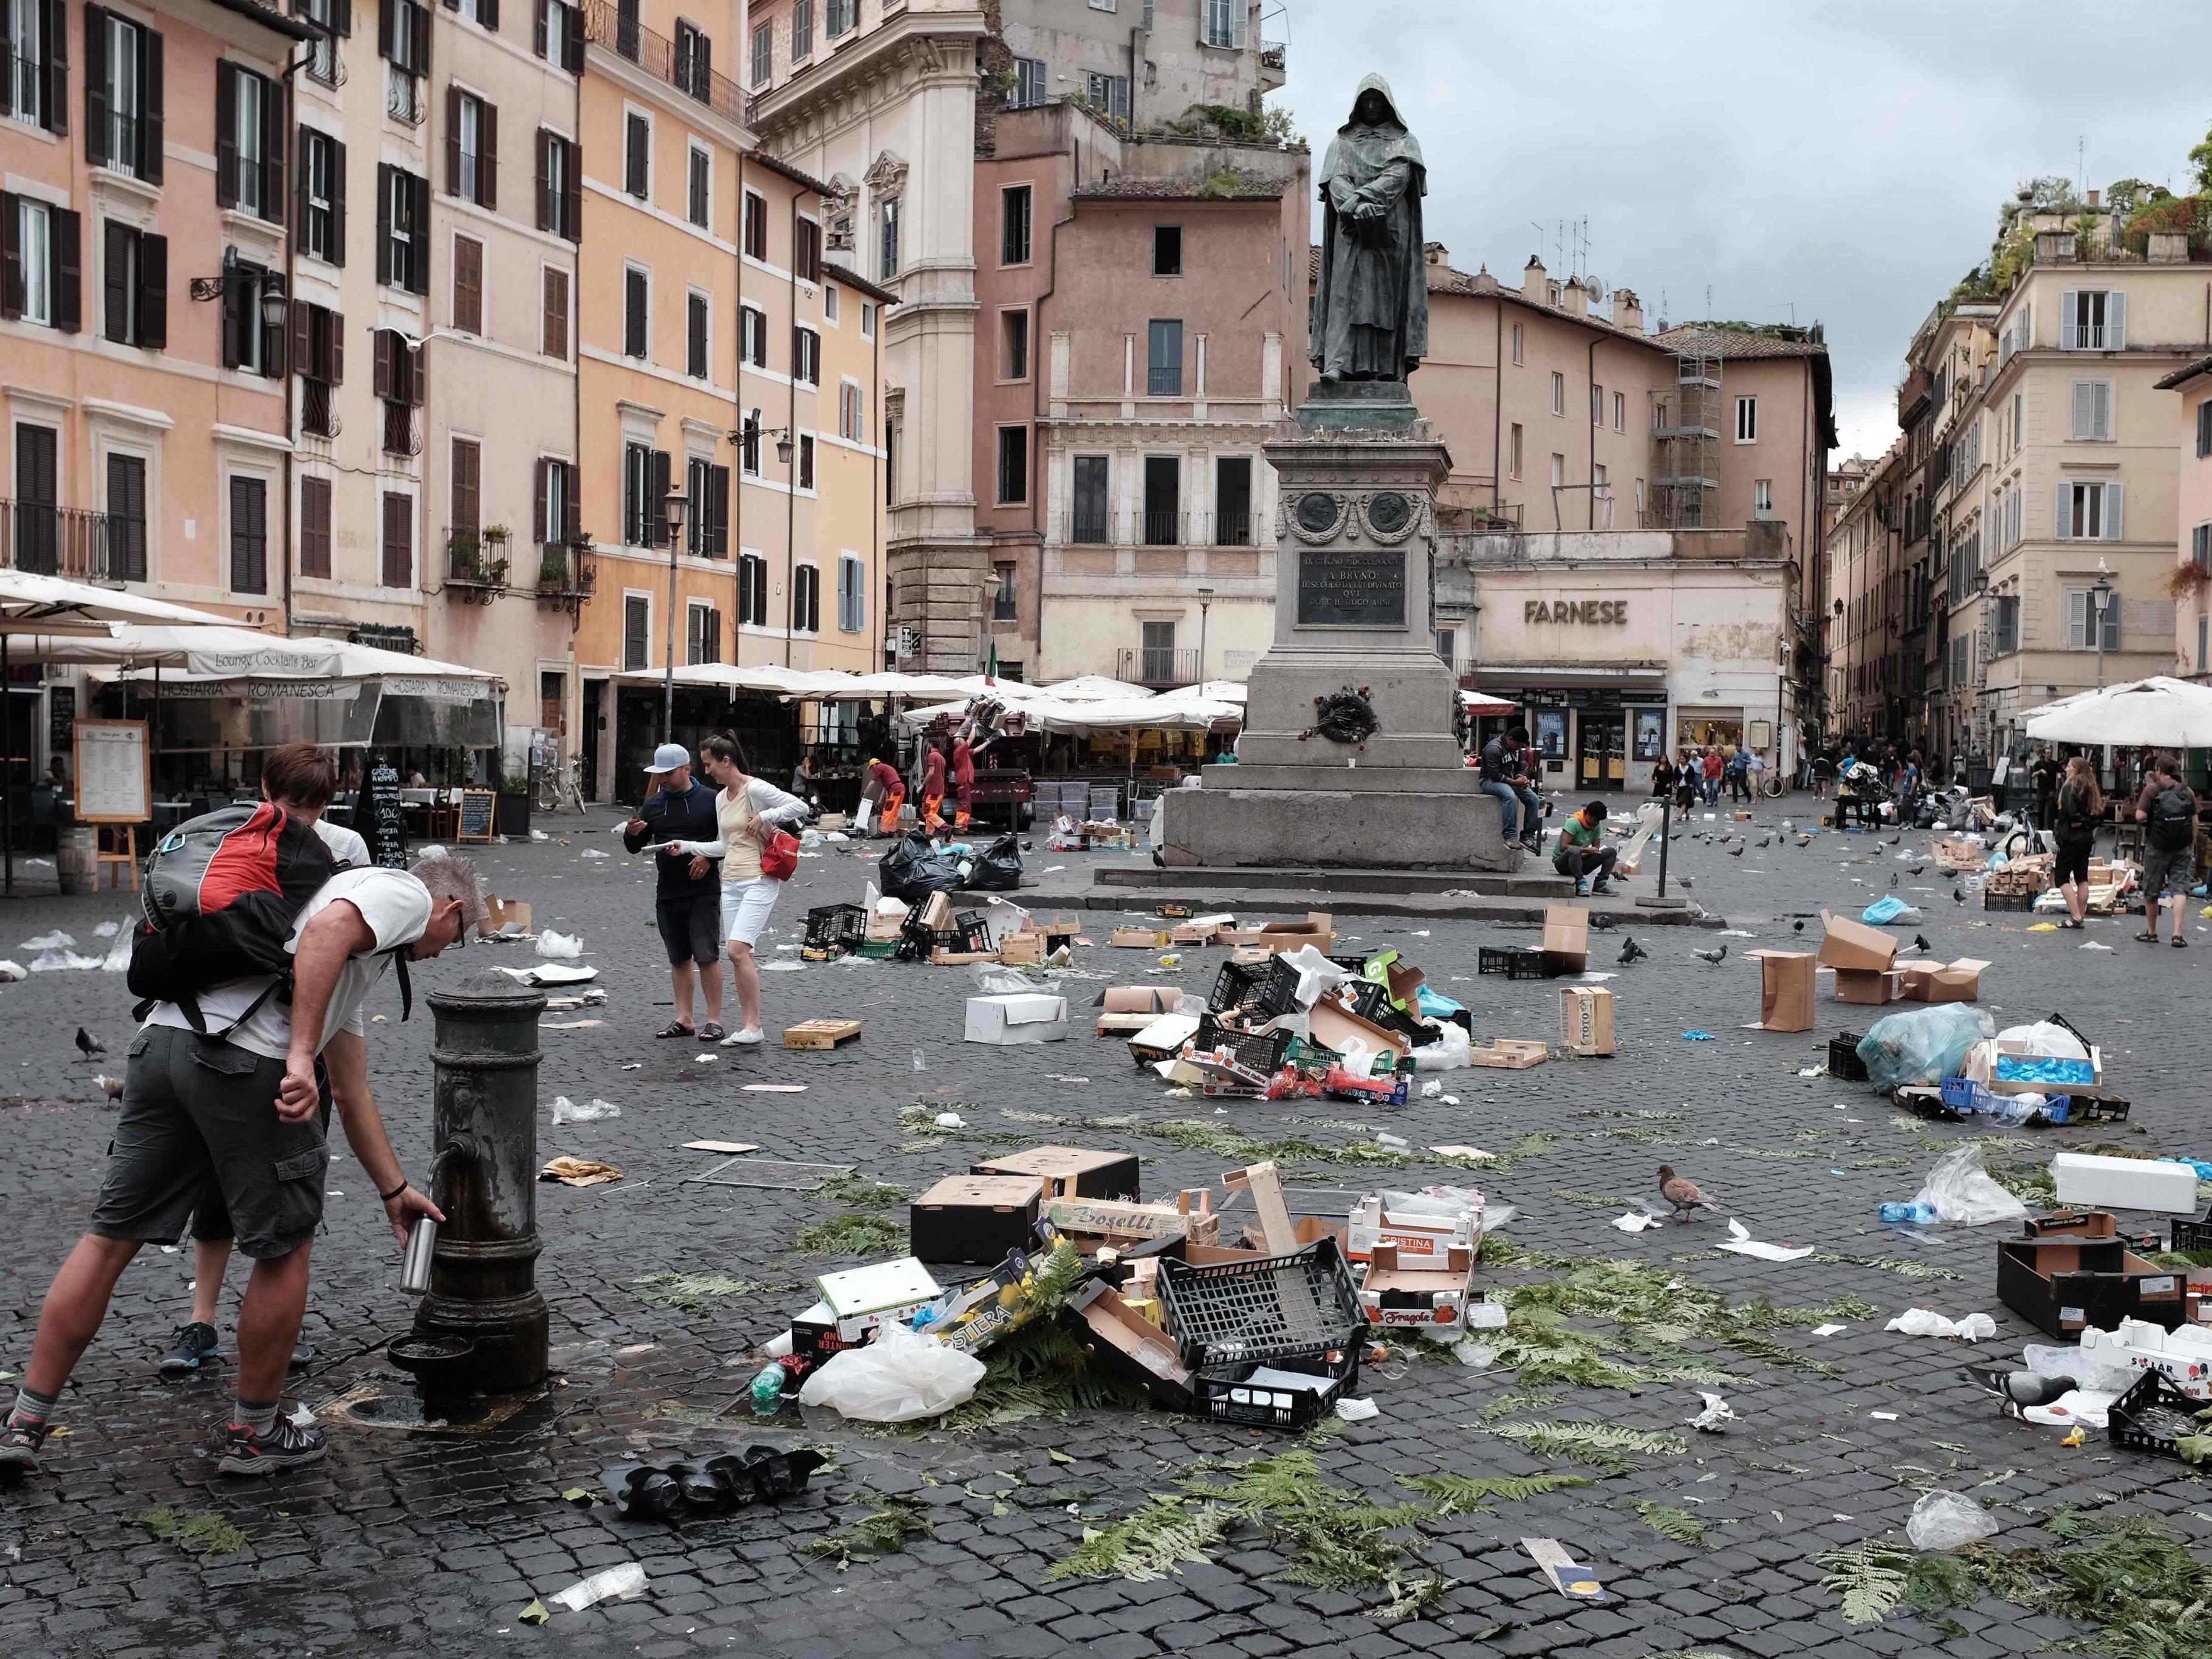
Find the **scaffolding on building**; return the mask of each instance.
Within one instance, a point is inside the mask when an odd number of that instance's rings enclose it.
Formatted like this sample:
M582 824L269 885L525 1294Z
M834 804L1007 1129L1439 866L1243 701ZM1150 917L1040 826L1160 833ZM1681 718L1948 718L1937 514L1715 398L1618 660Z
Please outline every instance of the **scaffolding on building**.
M1676 353L1677 380L1672 398L1662 404L1656 434L1659 457L1654 500L1660 526L1672 530L1711 528L1717 519L1718 453L1723 411L1722 355L1717 350L1686 349Z

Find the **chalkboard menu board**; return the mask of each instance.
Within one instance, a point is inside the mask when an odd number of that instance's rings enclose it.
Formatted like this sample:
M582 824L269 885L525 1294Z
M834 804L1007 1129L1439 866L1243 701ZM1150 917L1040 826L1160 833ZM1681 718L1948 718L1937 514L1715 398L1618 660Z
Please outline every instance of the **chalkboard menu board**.
M356 828L369 845L373 863L384 867L404 869L408 866L399 775L396 768L382 761L371 761L362 793L362 809Z
M1299 550L1298 623L1304 624L1401 627L1405 625L1405 551L1401 548L1375 548L1341 544Z
M494 835L495 799L495 791L463 790L461 793L457 840L460 842L489 842Z
M76 714L76 690L73 686L52 685L47 688L49 726L48 749L52 754L64 753L71 747Z

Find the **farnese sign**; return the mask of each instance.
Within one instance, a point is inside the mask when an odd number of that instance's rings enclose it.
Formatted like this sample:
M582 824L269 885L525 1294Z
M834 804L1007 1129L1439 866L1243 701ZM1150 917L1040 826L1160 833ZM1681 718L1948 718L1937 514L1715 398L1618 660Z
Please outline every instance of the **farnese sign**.
M1594 626L1626 626L1629 620L1629 605L1626 600L1583 599L1579 600L1556 599L1524 601L1524 624L1580 624Z

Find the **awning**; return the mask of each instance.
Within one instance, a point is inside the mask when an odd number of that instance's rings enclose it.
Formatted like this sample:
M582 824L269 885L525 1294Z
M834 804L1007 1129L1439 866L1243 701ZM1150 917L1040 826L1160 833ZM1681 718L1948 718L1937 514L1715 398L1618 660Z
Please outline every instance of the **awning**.
M0 568L0 635L106 634L113 623L140 623L223 625L233 619L133 593L13 568Z
M2174 749L2212 747L2212 688L2162 675L2076 696L2028 711L2020 717L2027 736L2040 740L2085 744L2147 745Z
M1122 702L1149 697L1153 695L1146 687L1091 673L1039 688L1043 695L1066 702Z
M1031 730L1079 734L1113 730L1147 730L1206 731L1218 725L1241 720L1243 709L1228 703L1176 695L1111 702L1073 702L1035 694L1012 696L1003 684L990 693L1010 711L1024 715ZM918 729L941 717L960 720L969 713L970 702L962 701L902 711L897 718L908 731Z
M1584 665L1515 665L1478 667L1472 672L1481 688L1492 691L1588 689L1665 689L1668 671L1663 666L1604 667Z

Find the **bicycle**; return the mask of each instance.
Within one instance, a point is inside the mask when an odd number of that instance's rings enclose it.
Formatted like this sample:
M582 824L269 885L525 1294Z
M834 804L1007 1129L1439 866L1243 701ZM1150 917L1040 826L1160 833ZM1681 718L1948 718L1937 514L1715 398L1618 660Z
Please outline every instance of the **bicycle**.
M540 775L538 808L547 812L572 811L580 815L586 810L580 781L580 758L573 757L556 767L545 769Z

